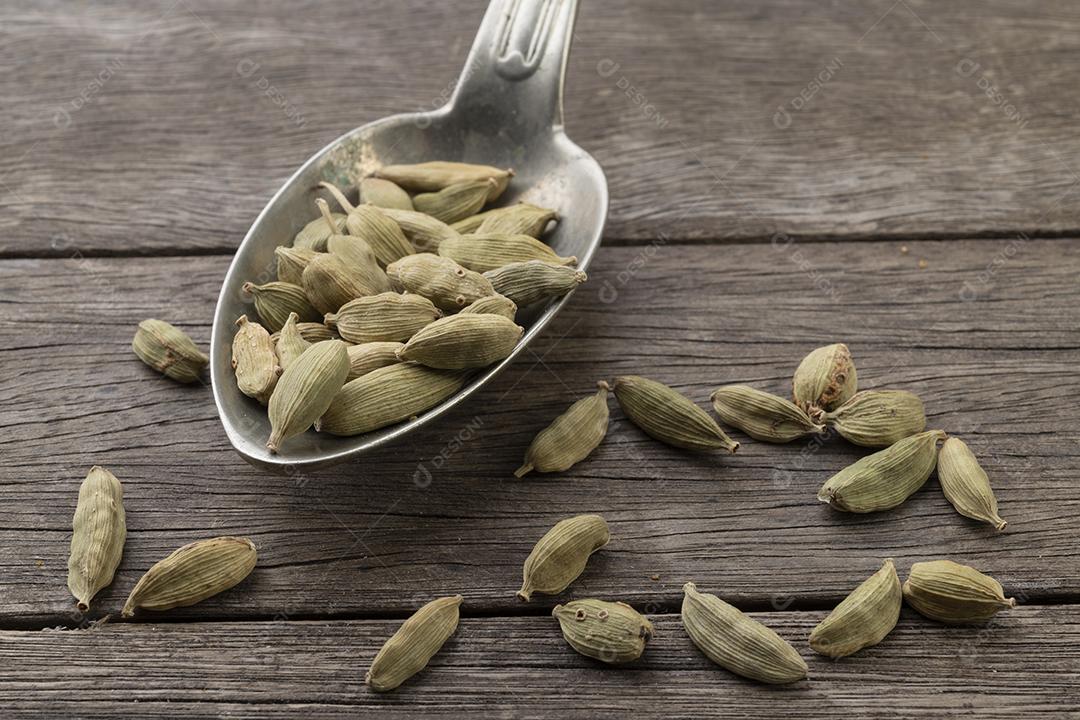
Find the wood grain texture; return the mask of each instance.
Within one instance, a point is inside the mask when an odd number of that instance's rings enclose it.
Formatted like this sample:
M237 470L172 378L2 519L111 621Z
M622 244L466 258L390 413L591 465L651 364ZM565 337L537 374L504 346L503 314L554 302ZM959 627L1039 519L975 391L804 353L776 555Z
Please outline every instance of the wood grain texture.
M519 613L549 606L546 598L523 607L515 598L522 560L550 524L573 513L601 512L612 526L613 542L593 559L572 593L622 597L658 612L673 612L687 578L749 608L821 609L834 603L891 556L903 575L912 562L943 556L977 566L1029 603L1080 599L1080 507L1075 480L1080 470L1080 386L1076 329L1080 324L1080 244L1050 240L911 243L907 254L891 243L603 247L585 284L545 336L512 368L456 413L405 443L311 476L281 477L248 467L227 445L207 387L177 385L140 365L128 347L137 322L151 315L179 323L203 344L227 257L0 261L2 430L0 476L0 621L8 628L80 623L63 582L77 486L93 463L108 467L124 482L129 541L114 584L100 595L90 617L116 611L142 571L173 549L194 539L221 534L250 535L260 550L259 566L244 584L200 605L168 614L177 619L375 617L401 613L433 594L463 593L473 612ZM593 456L567 473L516 480L511 475L533 435L599 379L636 372L668 382L703 404L716 385L740 381L786 395L795 365L809 349L829 341L846 341L854 352L862 387L906 388L925 398L930 425L958 434L970 444L991 477L1009 527L1003 535L956 515L933 479L903 506L888 513L860 516L838 513L815 501L817 487L863 452L839 440L772 446L748 440L736 457L682 452L658 444L627 423L613 400L610 434Z
M581 8L566 95L567 130L607 170L612 198L608 237L636 243L664 234L685 239L767 239L777 232L816 238L925 237L1076 233L1080 144L1073 123L1080 106L1073 82L1080 69L1080 9L1068 2L877 0L838 4L799 0L740 3L585 0ZM275 189L310 155L346 130L389 114L439 106L452 88L486 4L484 0L443 3L380 0L347 7L325 0L247 5L219 0L157 0L103 4L18 0L0 8L0 84L8 116L0 151L0 256L231 252Z

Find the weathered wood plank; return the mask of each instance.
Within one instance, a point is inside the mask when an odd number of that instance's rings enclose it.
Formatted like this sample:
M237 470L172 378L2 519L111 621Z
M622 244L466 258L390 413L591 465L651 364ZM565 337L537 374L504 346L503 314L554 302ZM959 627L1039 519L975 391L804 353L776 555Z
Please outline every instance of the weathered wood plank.
M1080 144L1073 127L1080 103L1072 88L1080 67L1080 13L1072 3L871 1L826 5L808 0L770 0L764 3L710 3L697 0L611 2L583 1L566 95L568 131L607 169L612 198L608 237L639 242L663 233L683 239L768 238L773 232L828 237L980 235L1012 232L1066 233L1080 229L1075 200ZM373 2L348 10L336 2L261 3L257 12L223 0L165 0L103 4L18 1L0 8L0 62L15 69L0 76L0 92L9 114L0 154L0 255L231 251L280 183L313 152L343 132L380 116L441 105L465 58L486 0L459 3Z
M260 549L260 564L245 585L171 618L372 616L401 611L433 593L463 593L475 611L515 612L521 562L546 527L570 513L602 512L612 525L614 541L594 559L573 592L612 595L672 611L688 577L750 607L821 608L835 601L890 556L904 573L913 561L944 556L977 565L1029 600L1052 601L1080 598L1080 503L1076 491L1080 398L1076 328L1080 323L1080 245L1064 241L913 242L907 255L889 243L636 247L602 248L588 282L530 355L446 421L401 445L310 477L282 478L249 467L227 446L207 387L183 387L155 375L133 358L128 345L137 320L153 315L180 322L203 344L226 257L69 260L10 260L0 263L0 398L0 573L5 579L0 618L6 627L78 622L64 584L71 517L79 483L92 463L108 466L124 481L130 535L117 579L91 614L113 612L148 565L185 542L215 534L250 534ZM899 510L854 517L832 511L813 497L824 479L862 454L842 441L771 446L746 440L738 456L693 455L654 443L625 421L614 402L609 436L592 458L565 474L515 480L511 474L533 434L600 378L635 372L666 380L703 403L714 386L739 381L784 394L795 365L809 348L838 339L851 344L863 386L908 388L925 398L931 424L961 435L975 448L994 482L1009 528L1002 536L956 515L932 481Z

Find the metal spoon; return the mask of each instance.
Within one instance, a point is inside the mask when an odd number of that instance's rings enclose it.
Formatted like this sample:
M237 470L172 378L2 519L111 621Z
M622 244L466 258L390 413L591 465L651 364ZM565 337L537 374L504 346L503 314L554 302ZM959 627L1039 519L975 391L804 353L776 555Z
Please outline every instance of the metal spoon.
M383 165L440 160L471 162L513 168L516 174L499 205L524 200L559 211L559 224L545 239L561 256L577 256L579 269L586 269L599 245L607 211L608 197L605 177L595 159L567 138L563 126L563 83L578 0L491 0L451 101L435 111L391 116L363 126L340 137L311 157L279 190L257 218L238 249L224 282L215 313L211 344L211 374L215 401L226 432L235 449L252 464L286 472L333 464L400 439L436 419L467 398L511 363L567 303L569 295L542 307L521 310L516 321L527 329L520 343L510 357L482 371L457 394L413 420L355 437L336 437L309 431L284 443L279 454L270 454L265 446L270 430L265 407L239 393L231 367L231 344L238 315L255 313L240 289L244 281L273 279L275 246L289 245L294 234L317 215L314 203L318 182L325 180L345 186Z

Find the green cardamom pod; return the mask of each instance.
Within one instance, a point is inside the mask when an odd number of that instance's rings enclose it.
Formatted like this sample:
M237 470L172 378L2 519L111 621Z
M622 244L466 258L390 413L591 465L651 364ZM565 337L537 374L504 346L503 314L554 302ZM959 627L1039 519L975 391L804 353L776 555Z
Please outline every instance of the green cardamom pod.
M279 366L284 370L312 344L304 339L297 326L298 315L292 312L274 341Z
M493 201L499 197L506 188L514 173L512 169L505 170L485 165L440 161L432 161L416 164L386 166L377 172L376 176L390 180L409 191L437 191L456 184L494 179L494 183L488 195L488 201Z
M812 416L815 409L832 410L847 401L857 390L857 373L849 350L845 344L834 344L816 349L807 355L796 370L793 380L793 397L795 404Z
M343 339L355 343L364 343L380 341L405 341L443 315L427 298L412 293L400 294L392 291L353 300L341 306L337 313L328 313L324 319L325 324L339 333Z
M257 323L250 322L246 315L241 315L236 322L238 330L234 337L232 345L232 366L235 372L238 387L242 393L266 405L282 373L273 343L267 330Z
M366 204L354 207L337 187L326 181L319 184L328 190L342 208L347 211L346 226L348 234L365 240L377 257L379 263L385 266L402 257L415 253L415 250L406 238L398 225L379 208L374 205Z
M273 454L279 451L282 442L307 430L327 409L344 384L350 367L345 343L339 340L331 340L313 344L285 370L269 400L268 413L272 431L266 446Z
M263 324L271 333L280 331L291 313L296 313L300 319L309 322L317 320L320 314L312 307L303 287L285 282L275 281L260 285L246 281L241 288L244 292L253 296L256 309Z
M429 367L450 370L459 370L484 367L509 356L524 333L524 328L501 316L490 314L457 314L434 321L419 330L409 338L398 354L400 360L418 362Z
M225 536L194 542L180 548L150 568L140 579L127 599L122 612L123 617L132 617L137 609L165 610L177 607L187 607L233 587L247 577L255 566L257 554L255 546L249 539Z
M991 524L998 530L1004 529L1008 523L999 516L997 501L986 473L979 464L973 453L963 441L955 437L949 437L943 445L938 455L938 475L941 487L947 499L961 515Z
M903 587L903 595L908 604L925 617L947 624L984 623L1001 610L1014 607L1017 601L1013 598L1006 598L1000 583L993 578L970 567L946 560L914 563Z
M461 310L460 314L491 314L500 315L510 320L515 320L517 311L517 307L512 301L505 297L496 293L476 300Z
M448 224L455 222L478 212L483 206L496 185L494 179L465 182L448 186L436 192L416 194L413 198L413 204L415 209Z
M317 255L316 251L305 248L278 246L275 250L278 280L296 285L302 285L302 273L307 264Z
M496 292L509 298L520 308L554 297L565 295L587 280L586 273L567 266L554 265L540 260L533 260L528 262L512 263L484 273L484 277L488 279Z
M303 288L314 309L323 314L336 312L341 306L354 299L380 293L379 285L370 281L362 271L358 271L338 254L324 253L312 259L305 269L302 278Z
M577 263L577 257L561 257L548 245L530 236L522 234L515 235L483 234L477 233L446 240L440 244L438 252L441 256L450 257L464 267L481 273L496 269L512 263L539 260L558 265L568 265Z
M600 443L607 433L609 417L607 395L610 388L607 382L597 382L598 392L577 401L536 436L525 453L524 463L514 474L519 478L534 470L544 473L565 471L588 456Z
M396 288L403 291L420 295L429 299L444 312L455 312L481 298L496 294L491 282L478 273L465 269L451 259L427 253L422 253L403 258L387 267L387 273Z
M390 282L369 243L360 237L335 233L330 236L326 245L328 252L341 258L350 271L360 282L363 287L369 289L373 293L390 291ZM331 222L328 205L323 199L319 198L316 203L327 222Z
M377 369L398 363L397 351L404 347L403 343L390 341L378 341L351 345L347 349L350 365L347 381L359 377Z
M363 178L359 184L359 192L361 201L385 209L396 209L412 211L413 207L411 199L408 193L398 185L386 179L374 177Z
M894 628L899 618L902 602L901 585L892 560L886 560L880 569L848 595L810 634L809 644L817 653L835 658L844 657L881 642Z
M132 350L145 364L170 378L179 382L188 383L198 380L209 359L184 332L169 323L154 318L140 322L132 343Z
M590 555L609 542L610 534L606 521L598 515L580 515L559 521L537 542L524 564L523 571L523 584L517 595L522 601L528 601L534 592L549 595L556 595L564 591L584 570Z
M937 443L945 439L946 433L938 429L907 437L885 449L861 459L832 476L819 490L818 499L839 510L858 513L866 513L886 510L899 506L925 483L936 466L938 453Z
M772 630L714 595L699 592L693 582L684 584L684 598L681 611L682 622L692 641L710 660L736 674L765 683L780 684L795 682L806 677L807 665L797 651Z
M68 588L76 599L79 610L85 612L96 593L111 583L122 556L126 533L125 514L121 484L111 472L99 466L93 466L80 487L78 501L73 520L73 533L70 546Z
M723 422L741 430L754 439L775 443L785 443L808 435L822 432L826 428L813 422L807 414L793 403L783 398L743 385L729 385L717 389L711 396L714 410Z
M489 210L472 215L450 224L450 227L459 234L469 234L475 232L488 218L507 211L506 207L490 209Z
M926 423L923 402L915 395L906 391L884 390L868 390L859 392L831 412L816 410L814 416L817 421L836 429L839 434L854 444L866 447L887 447L904 438L924 431Z
M431 659L454 633L458 627L460 614L459 610L463 597L457 595L433 600L415 612L381 648L365 677L365 682L375 691L383 692L395 689L408 679L425 668Z
M627 604L620 602L610 602L593 599L584 599L557 606L553 609L552 614L559 622L564 637L574 650L583 655L612 664L618 664L630 662L640 657L654 632L651 622Z
M708 414L689 399L675 390L661 383L638 376L623 376L615 379L613 387L617 399L624 412L631 421L653 438L675 447L694 450L705 450L721 448L735 454L740 444L727 436L719 426Z
M331 217L335 228L333 233L322 218L317 218L309 222L297 234L294 239L293 248L318 252L326 252L328 238L333 234L345 232L347 216L340 213L333 213Z
M451 226L426 214L411 210L400 210L389 208L384 208L384 213L397 223L406 237L417 251L423 253L437 253L439 245L446 240L460 236Z
M522 202L507 207L495 209L486 213L474 230L467 231L479 234L498 234L513 235L522 234L537 238L541 237L550 223L559 219L558 213L554 210L537 206Z
M333 331L320 322L297 322L296 327L303 339L310 343L320 342L325 340L340 339L340 337ZM271 334L271 339L275 347L280 337L280 332Z

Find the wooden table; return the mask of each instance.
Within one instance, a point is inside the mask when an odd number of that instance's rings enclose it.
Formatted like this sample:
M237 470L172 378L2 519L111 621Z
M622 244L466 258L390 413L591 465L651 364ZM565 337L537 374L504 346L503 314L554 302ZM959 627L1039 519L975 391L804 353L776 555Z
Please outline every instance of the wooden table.
M206 346L214 302L231 254L257 212L294 167L342 132L383 115L439 105L462 64L485 2L253 3L177 0L101 4L13 0L0 9L0 88L6 113L0 160L0 426L0 703L5 717L227 716L232 717L839 717L1061 717L1080 712L1080 284L1079 8L1072 2L873 0L862 2L583 1L565 98L568 132L606 168L612 199L608 231L585 286L528 355L463 408L410 442L333 469L286 480L249 467L227 445L207 386L182 387L150 372L129 351L136 322L149 316L175 320ZM866 516L839 514L814 499L820 482L863 453L842 441L771 446L746 440L737 457L679 452L649 440L614 408L609 436L589 460L561 475L512 478L531 436L600 379L633 372L664 380L704 405L713 387L738 381L786 395L794 366L809 349L839 340L852 347L862 388L907 388L925 399L930 423L967 439L990 475L1010 527L1002 534L956 515L933 480L896 511ZM944 628L904 609L899 626L881 645L834 663L806 646L808 630L888 556L905 576L912 562L944 556L992 573L1022 603L984 628ZM641 661L620 670L585 660L562 642L547 599L515 600L522 562L535 540L560 517L602 512L614 537L565 596L623 599L651 616L658 632ZM783 689L756 685L711 665L688 641L678 619L682 584L689 579L756 615L793 643L809 662L810 680ZM259 565L242 585L192 608L89 628L103 614L116 613L138 576L182 543L221 534L248 535L259 548ZM82 618L64 586L71 522L79 484L93 463L111 468L124 484L129 536L116 580ZM465 595L461 628L424 673L388 696L367 692L361 677L382 642L418 604L451 592Z

